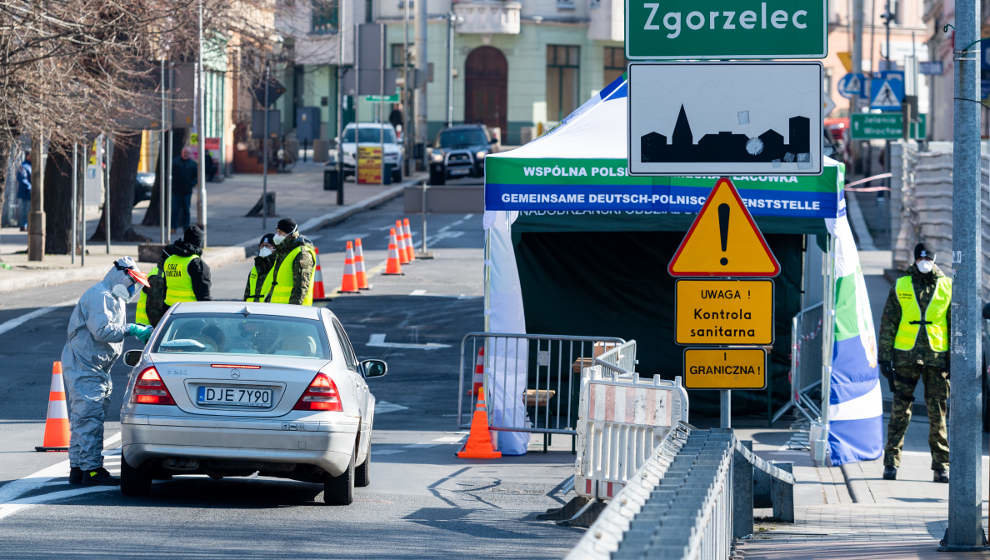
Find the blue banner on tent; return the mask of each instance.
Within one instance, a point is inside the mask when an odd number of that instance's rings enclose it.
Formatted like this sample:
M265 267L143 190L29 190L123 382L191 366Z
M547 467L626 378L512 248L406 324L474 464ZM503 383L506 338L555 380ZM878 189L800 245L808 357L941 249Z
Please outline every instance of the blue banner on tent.
M526 211L631 211L658 213L694 213L699 211L711 190L710 186L641 185L518 185L488 183L485 189L485 210ZM739 193L751 214L757 216L812 218L834 218L837 214L837 193L751 189L740 189Z

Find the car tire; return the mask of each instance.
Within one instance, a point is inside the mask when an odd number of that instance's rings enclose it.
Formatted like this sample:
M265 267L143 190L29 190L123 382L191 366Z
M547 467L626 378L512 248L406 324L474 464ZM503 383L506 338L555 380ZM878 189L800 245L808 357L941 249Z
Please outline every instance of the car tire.
M355 455L353 452L346 469L340 476L327 478L324 483L324 503L328 505L350 505L353 501L355 482Z
M445 185L445 175L443 172L437 173L431 170L429 175L429 179L430 185Z
M152 480L149 472L143 469L132 467L122 456L121 461L121 482L120 487L123 495L131 497L140 497L150 495Z
M360 487L367 487L370 485L371 449L371 444L369 443L368 452L365 461L360 465L355 468L355 486ZM370 443L370 433L369 435L369 441Z

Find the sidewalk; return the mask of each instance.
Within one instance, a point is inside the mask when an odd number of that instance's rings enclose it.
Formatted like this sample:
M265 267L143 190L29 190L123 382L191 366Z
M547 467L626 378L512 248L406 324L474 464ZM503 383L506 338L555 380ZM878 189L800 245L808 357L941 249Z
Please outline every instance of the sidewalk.
M794 462L796 523L792 524L760 521L773 513L769 510L758 510L753 537L742 540L737 548L738 556L747 560L765 559L904 558L936 558L939 541L947 529L949 485L933 483L927 439L927 417L914 417L908 430L897 481L882 480L882 460L848 464L838 467L814 467L807 451L788 450L782 442L790 433L778 430L737 429L737 437L754 440L754 450L764 458ZM990 558L989 552L954 554L953 558ZM990 472L984 440L983 482ZM983 527L987 528L987 501L983 500ZM889 416L884 414L884 431Z
M268 231L274 231L279 217L293 217L305 234L345 219L354 214L400 196L404 188L422 180L425 174L417 174L396 185L358 185L346 182L344 206L336 206L336 191L323 191L323 164L299 162L291 173L268 175L268 192L275 193L275 218L268 218ZM105 242L88 242L84 267L78 254L73 265L69 255L46 255L40 263L27 261L27 234L14 228L2 228L0 232L0 262L7 266L0 267L0 293L35 287L42 287L84 280L96 280L102 277L115 259L125 255L137 256L137 243L113 242L108 256ZM244 259L263 234L261 217L244 217L262 195L262 176L253 174L238 174L219 183L208 183L207 188L207 248L203 256L213 267ZM143 202L135 207L132 220L136 231L150 238L156 243L160 240L159 226L140 226L148 204ZM89 206L87 214L87 239L96 228L100 215L97 208ZM193 196L191 212L194 222L196 216L197 196ZM144 263L143 268L150 269L150 263Z

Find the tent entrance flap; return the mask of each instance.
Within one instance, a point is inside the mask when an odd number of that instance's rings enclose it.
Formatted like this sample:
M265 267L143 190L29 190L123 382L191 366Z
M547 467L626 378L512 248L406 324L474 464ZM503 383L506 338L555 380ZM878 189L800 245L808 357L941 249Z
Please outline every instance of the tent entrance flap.
M666 380L682 374L682 347L674 345L674 279L667 274L666 268L683 236L683 231L539 232L525 232L514 226L512 235L520 282L527 331L574 335L607 334L638 342L639 371L650 375L659 374ZM789 388L787 375L790 362L790 321L801 305L803 240L800 234L767 234L767 242L780 262L782 271L776 280L775 301L775 339L768 363L768 388L766 392L733 391L735 411L753 414L768 414L786 401ZM717 416L719 408L718 391L691 391L692 411L697 414Z

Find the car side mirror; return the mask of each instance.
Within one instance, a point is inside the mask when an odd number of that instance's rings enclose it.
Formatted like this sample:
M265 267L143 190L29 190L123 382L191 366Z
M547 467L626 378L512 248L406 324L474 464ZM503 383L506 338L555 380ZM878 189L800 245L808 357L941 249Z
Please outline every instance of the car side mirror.
M134 367L140 363L143 350L139 349L133 349L125 352L124 355L123 360L126 365L130 367Z
M498 142L497 138L491 138L489 142L490 145L494 145L498 143Z
M381 377L386 375L388 370L387 362L377 359L369 359L361 361L361 371L366 378Z

